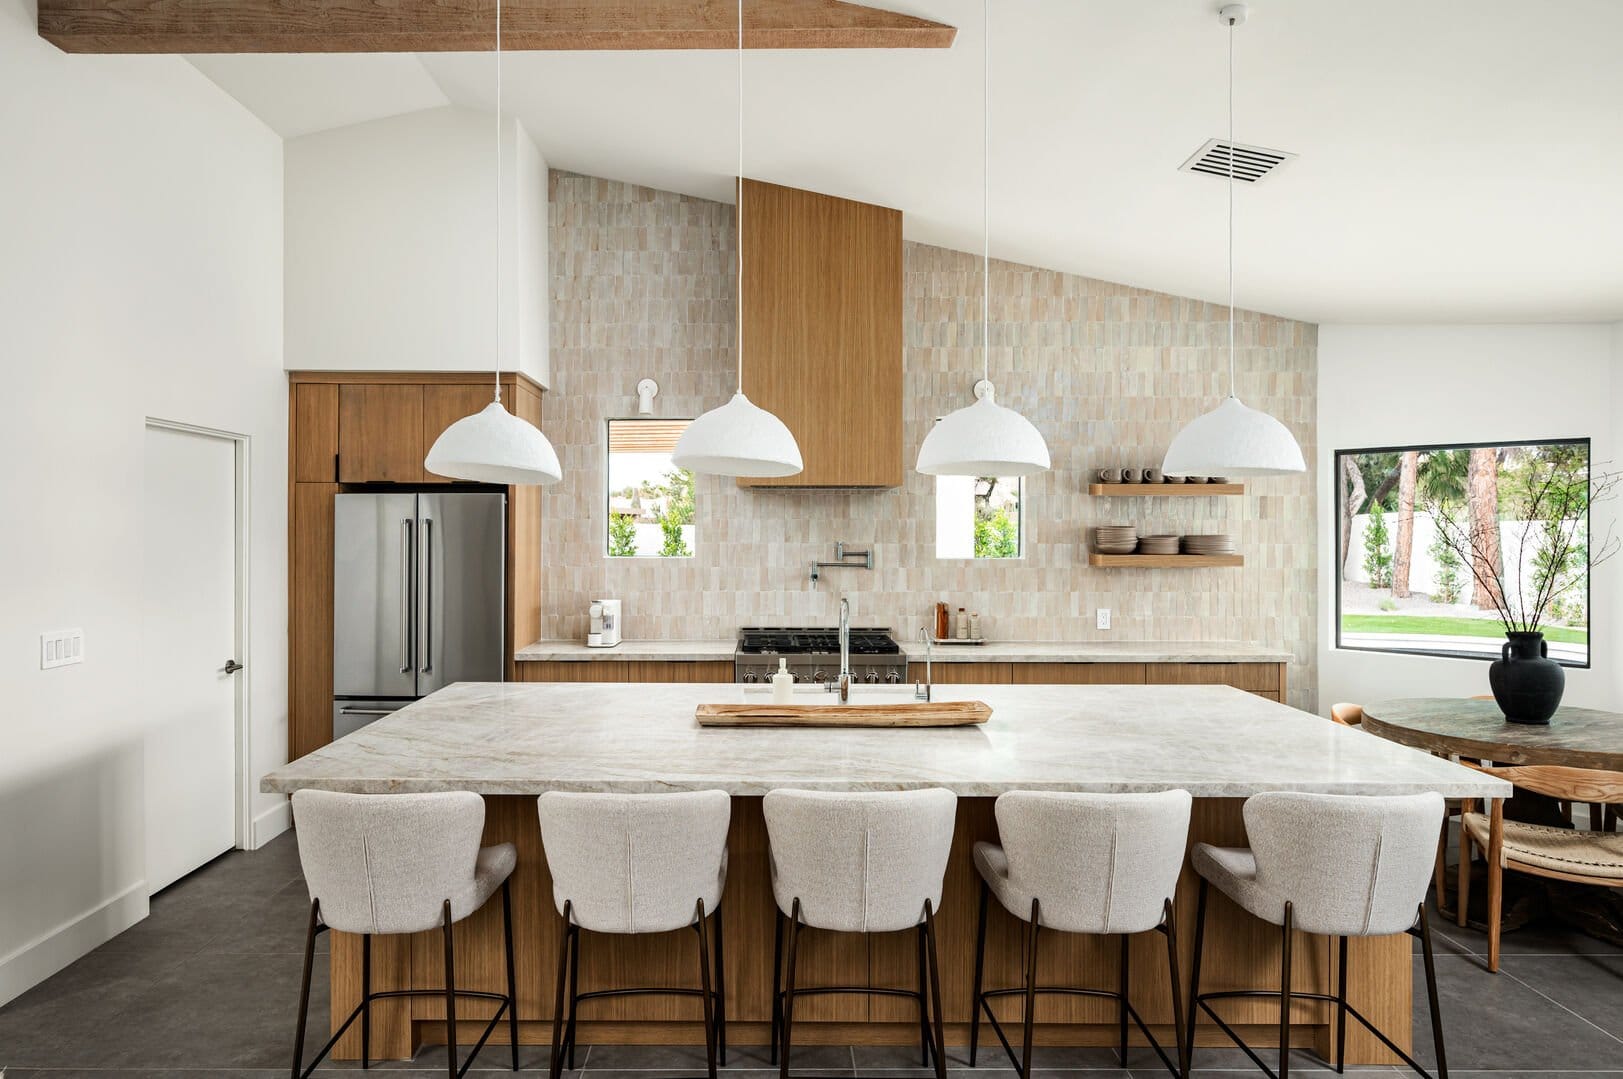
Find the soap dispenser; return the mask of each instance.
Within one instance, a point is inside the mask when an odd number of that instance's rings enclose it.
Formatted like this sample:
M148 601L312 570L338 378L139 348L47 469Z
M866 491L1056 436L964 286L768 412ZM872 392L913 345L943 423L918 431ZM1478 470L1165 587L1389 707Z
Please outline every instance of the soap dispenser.
M786 658L779 657L779 670L771 676L772 690L772 699L774 704L787 704L792 703L793 687L795 680L793 674L788 671Z

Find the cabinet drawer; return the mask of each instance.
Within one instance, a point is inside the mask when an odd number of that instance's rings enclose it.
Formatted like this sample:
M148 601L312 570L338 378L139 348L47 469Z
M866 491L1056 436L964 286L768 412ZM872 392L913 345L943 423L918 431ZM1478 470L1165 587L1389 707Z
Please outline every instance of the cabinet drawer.
M603 661L586 660L582 661L545 661L519 662L515 664L516 680L522 682L626 682L626 663L609 660Z
M1015 684L1144 684L1146 677L1144 663L1083 663L1046 662L1042 663L1010 663L1011 681Z

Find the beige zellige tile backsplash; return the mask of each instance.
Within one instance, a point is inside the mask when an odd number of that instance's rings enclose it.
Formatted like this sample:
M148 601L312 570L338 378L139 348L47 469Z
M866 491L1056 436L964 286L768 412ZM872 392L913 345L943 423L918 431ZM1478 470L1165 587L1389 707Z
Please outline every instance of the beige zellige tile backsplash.
M912 637L938 597L980 612L984 636L1002 640L1252 641L1291 650L1290 702L1313 708L1317 629L1315 489L1311 474L1253 481L1244 498L1132 499L1090 497L1085 486L1097 467L1157 465L1174 433L1226 392L1226 307L996 260L991 269L991 375L1001 401L1021 410L1046 436L1055 468L1026 482L1026 555L1012 563L939 560L934 555L933 480L911 471L911 459L933 418L968 402L980 368L981 259L972 254L911 243L905 249L905 484L896 490L744 491L725 478L698 477L696 555L686 560L605 558L605 420L636 415L635 384L643 376L660 382L656 416L689 417L724 403L735 386L732 206L580 175L553 173L551 209L552 382L544 407L544 428L560 454L565 479L543 495L543 633L550 638L583 638L589 598L620 597L627 638L728 638L746 624L833 624L840 589L854 597L858 623L885 625ZM1286 422L1313 461L1317 326L1241 310L1238 331L1239 396ZM1102 523L1131 523L1160 532L1230 531L1247 560L1244 569L1110 570L1087 567L1087 529ZM875 570L831 570L813 587L806 563L831 557L837 540L875 549ZM1094 629L1099 606L1113 611L1113 630Z

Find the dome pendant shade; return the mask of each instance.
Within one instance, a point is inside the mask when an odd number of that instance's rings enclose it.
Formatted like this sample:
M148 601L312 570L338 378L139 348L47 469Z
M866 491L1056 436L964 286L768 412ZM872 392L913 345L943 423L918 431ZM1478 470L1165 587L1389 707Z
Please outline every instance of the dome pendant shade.
M546 485L558 482L562 477L560 463L554 448L542 432L533 425L511 414L498 402L493 401L481 411L457 421L439 435L425 459L424 466L429 472L454 479L508 485Z
M1162 472L1174 476L1194 475L1233 477L1254 477L1303 472L1306 467L1302 452L1295 438L1284 424L1267 413L1248 407L1231 395L1215 408L1186 425L1174 439L1164 459Z
M756 406L740 390L726 404L701 415L690 423L679 438L671 456L674 465L692 472L736 477L777 478L795 475L803 471L803 460L796 440L785 424L773 414Z
M927 475L1018 477L1045 471L1051 467L1051 458L1045 441L1034 425L1018 412L997 404L988 392L973 404L956 410L935 423L921 446L915 466L917 472Z

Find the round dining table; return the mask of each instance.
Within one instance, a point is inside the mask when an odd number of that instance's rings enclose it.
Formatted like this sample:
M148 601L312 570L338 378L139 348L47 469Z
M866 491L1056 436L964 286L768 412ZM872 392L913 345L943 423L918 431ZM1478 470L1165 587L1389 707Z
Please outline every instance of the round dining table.
M1562 706L1547 725L1510 723L1492 699L1442 698L1400 698L1363 705L1362 730L1379 737L1433 753L1502 766L1555 765L1623 772L1623 713ZM1508 883L1504 928L1509 931L1533 919L1542 910L1599 938L1623 944L1623 903L1616 894L1527 878ZM1506 805L1506 817L1570 827L1571 822L1558 814L1554 801L1520 790ZM1590 826L1598 829L1612 823L1592 806ZM1472 905L1478 912L1487 909L1472 885ZM1526 901L1516 902L1516 892Z
M1507 722L1494 700L1451 698L1401 698L1364 705L1363 730L1388 740L1435 753L1506 765L1561 765L1623 772L1623 713L1562 706L1546 726Z

